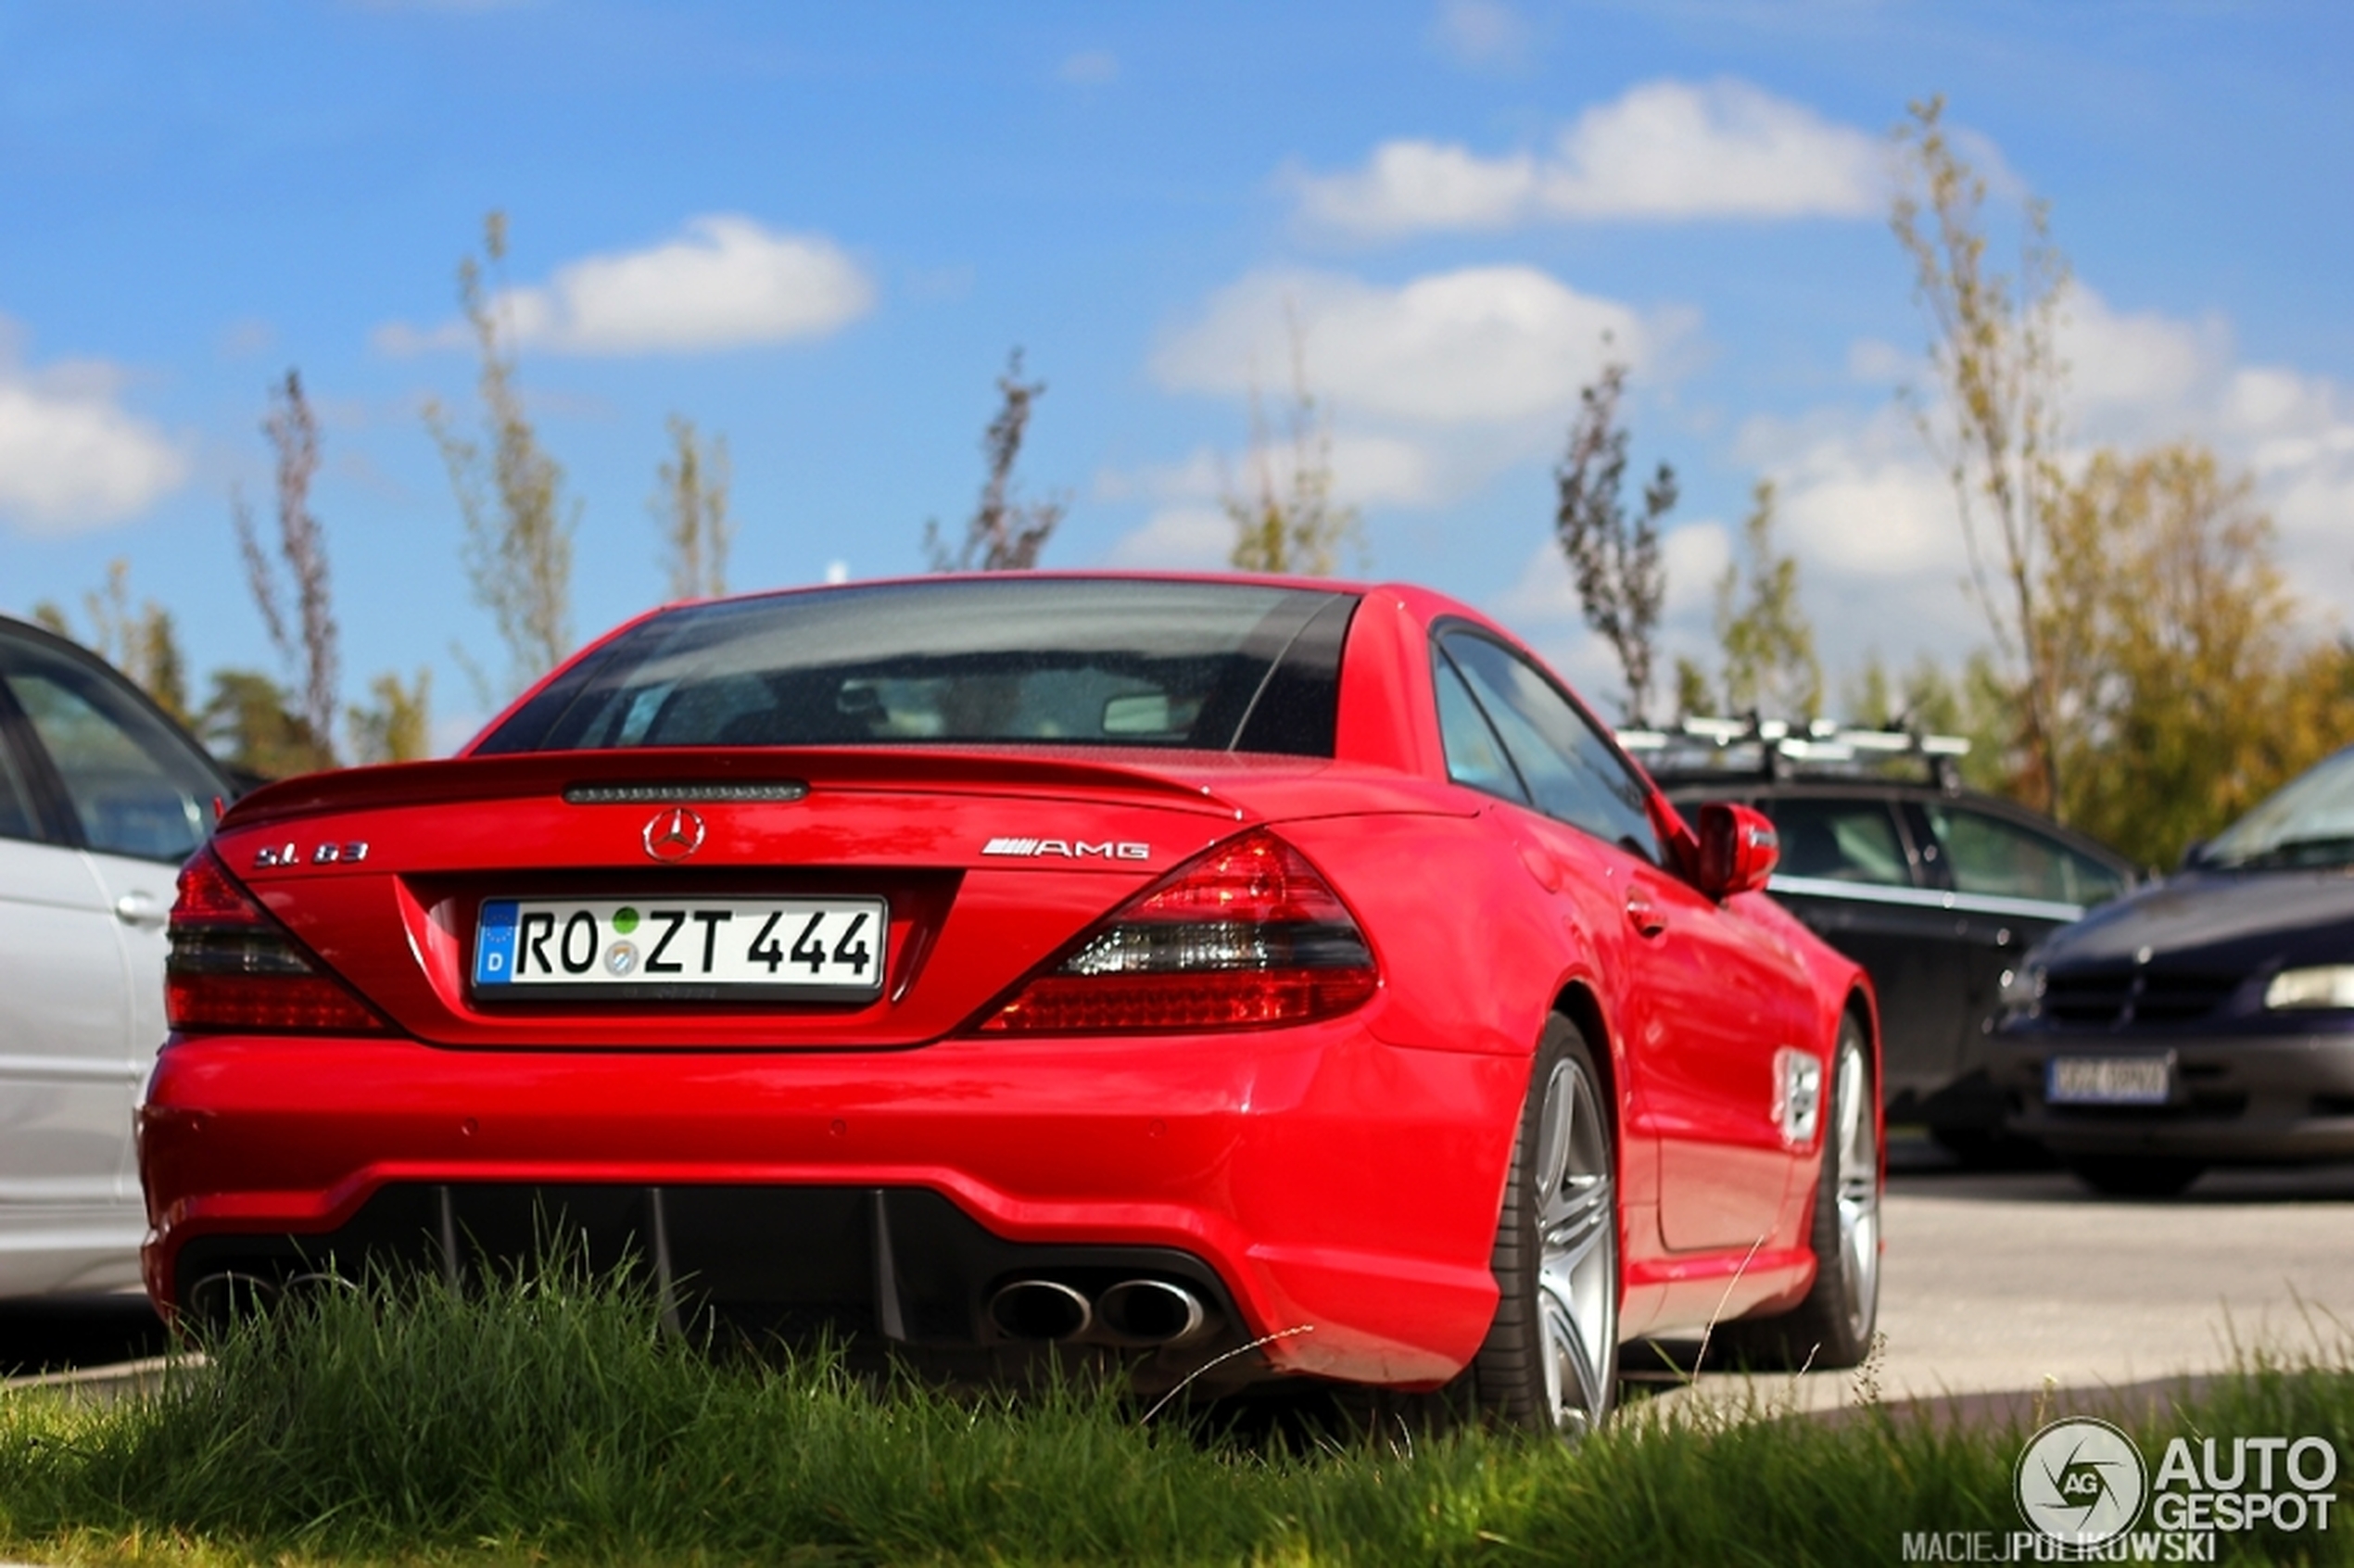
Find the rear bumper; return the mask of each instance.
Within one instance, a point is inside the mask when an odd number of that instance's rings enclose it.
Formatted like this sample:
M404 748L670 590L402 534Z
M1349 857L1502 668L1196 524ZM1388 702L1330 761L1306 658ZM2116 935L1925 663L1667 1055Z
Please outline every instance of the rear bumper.
M779 1254L821 1258L842 1278L875 1279L874 1216L944 1238L940 1206L981 1238L970 1245L896 1239L892 1268L902 1282L949 1254L975 1343L957 1341L946 1296L903 1299L905 1336L985 1350L988 1330L971 1312L1012 1263L1057 1247L1074 1269L1153 1263L1173 1278L1197 1268L1227 1322L1214 1343L1226 1348L1278 1334L1257 1352L1265 1369L1412 1385L1451 1377L1478 1347L1497 1299L1487 1259L1527 1064L1522 1059L1396 1048L1346 1019L1288 1031L1117 1040L959 1041L896 1053L469 1052L395 1041L197 1037L164 1051L141 1117L141 1166L150 1209L146 1277L158 1302L184 1308L197 1272L384 1231L413 1239L441 1188L460 1190L453 1213L491 1214L517 1195L561 1189L644 1254L644 1194L659 1188L710 1234L689 1272L749 1312L800 1310L774 1270ZM884 1326L871 1286L829 1326L854 1339Z
M2014 1106L2008 1127L2060 1154L2156 1155L2228 1163L2268 1163L2331 1160L2354 1157L2354 1034L2213 1035L2165 1038L2051 1032L1997 1035L1987 1046L1993 1075ZM2054 1106L2044 1100L2046 1064L2055 1056L2145 1055L2169 1051L2176 1059L2175 1091L2169 1105L2145 1106Z

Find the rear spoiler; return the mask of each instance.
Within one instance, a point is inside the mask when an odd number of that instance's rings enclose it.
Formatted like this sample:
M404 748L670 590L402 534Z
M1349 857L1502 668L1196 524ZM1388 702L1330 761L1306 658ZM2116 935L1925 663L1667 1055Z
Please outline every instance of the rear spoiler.
M1186 780L1145 762L1117 762L1047 751L1019 754L947 746L780 749L748 752L740 748L659 748L526 753L375 765L305 775L263 787L236 800L221 821L222 829L325 813L476 800L563 794L571 785L633 786L632 799L794 799L782 791L794 784L903 790L949 785L1154 796L1163 803L1231 817L1239 810L1205 783ZM1188 756L1204 772L1217 772L1216 761ZM1303 772L1330 764L1303 758ZM1253 757L1254 772L1264 775L1266 758Z

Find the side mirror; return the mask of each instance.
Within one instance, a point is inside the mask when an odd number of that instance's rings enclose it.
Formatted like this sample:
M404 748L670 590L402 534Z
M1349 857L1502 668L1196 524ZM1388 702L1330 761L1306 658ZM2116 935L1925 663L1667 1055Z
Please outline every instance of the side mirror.
M2206 841L2195 841L2184 847L2177 868L2185 872L2200 868L2208 864L2208 844Z
M1771 821L1752 807L1713 801L1700 806L1698 832L1698 884L1702 891L1716 900L1765 888L1778 859L1778 838Z

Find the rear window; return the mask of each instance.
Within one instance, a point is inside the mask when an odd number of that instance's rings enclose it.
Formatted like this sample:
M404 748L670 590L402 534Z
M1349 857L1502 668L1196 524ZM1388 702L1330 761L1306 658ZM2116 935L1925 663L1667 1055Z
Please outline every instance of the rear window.
M1316 756L1333 754L1341 648L1354 596L1259 585L1046 578L1009 575L1002 578L851 587L683 608L653 618L582 660L485 739L475 754L664 746L788 746L1013 743L1247 751Z

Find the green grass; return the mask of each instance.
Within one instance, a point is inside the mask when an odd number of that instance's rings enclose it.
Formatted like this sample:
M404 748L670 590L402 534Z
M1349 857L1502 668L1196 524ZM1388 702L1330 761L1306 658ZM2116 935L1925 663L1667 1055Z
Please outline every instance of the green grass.
M1150 1425L1115 1390L1061 1386L1018 1400L961 1399L905 1385L877 1391L821 1356L781 1365L705 1354L659 1332L655 1306L626 1284L512 1283L462 1299L432 1283L331 1299L223 1337L205 1367L178 1370L156 1396L110 1407L81 1407L44 1393L0 1398L0 1560L210 1563L411 1562L1399 1562L1895 1563L1905 1530L2016 1530L2009 1482L2020 1432L1953 1429L1867 1405L1845 1421L1636 1413L1576 1448L1487 1433L1256 1443L1209 1437L1167 1416ZM2341 1349L2291 1368L2259 1359L2141 1433L2152 1456L2173 1432L2322 1435L2354 1455L2354 1373ZM2227 1539L2224 1554L2348 1562L2354 1519L2324 1537Z

